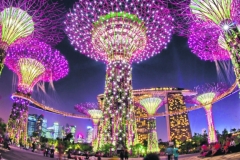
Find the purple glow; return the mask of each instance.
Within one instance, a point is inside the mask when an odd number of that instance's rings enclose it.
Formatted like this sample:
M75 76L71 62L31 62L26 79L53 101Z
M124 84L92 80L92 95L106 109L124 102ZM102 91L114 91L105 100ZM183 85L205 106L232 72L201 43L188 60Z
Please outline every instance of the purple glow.
M61 41L64 37L63 26L62 21L65 14L65 8L63 5L56 2L51 1L47 0L2 0L0 4L0 11L2 11L5 9L10 8L12 7L21 9L23 11L27 12L27 14L32 17L31 18L34 23L34 30L30 36L29 37L33 37L52 45L55 45ZM17 25L19 24L12 23L12 25Z
M8 49L8 53L6 57L5 64L14 72L18 75L19 82L18 86L20 90L24 91L24 93L31 93L34 86L38 81L56 81L64 77L68 74L69 69L68 68L68 63L64 56L60 54L60 52L54 49L50 46L43 42L41 42L35 39L28 42L29 43L17 44L13 45Z
M167 5L162 2L162 0L147 0L143 2L136 0L129 1L123 0L106 0L92 1L89 0L85 1L80 1L75 3L72 12L68 13L65 23L66 27L65 30L73 46L82 53L96 60L107 62L111 61L112 56L129 57L124 59L131 62L139 62L147 59L161 52L162 49L166 48L173 31L173 19L170 15ZM123 13L127 15L120 17L116 16L107 20L103 18L107 18L113 14L121 14ZM117 24L115 28L111 28L111 26ZM124 39L124 36L128 37L130 39ZM135 27L134 32L130 29ZM109 25L105 28L103 24ZM139 39L134 39L136 35ZM142 46L138 47L141 42ZM125 26L124 30L121 26ZM100 32L101 26L103 30ZM132 19L138 19L135 21ZM104 41L106 42L100 45ZM118 36L113 37L117 34Z
M211 84L207 84L200 86L195 87L194 89L198 94L195 96L188 97L186 98L186 102L192 103L195 104L200 104L204 105L205 112L206 112L208 127L208 142L210 143L214 143L218 141L217 138L215 131L214 122L212 114L212 103L215 98L219 95L225 92L227 89L228 88L226 84L222 83L213 83Z
M217 60L228 60L230 59L230 55L229 52L221 47L220 48L220 43L225 43L223 42L219 42L219 38L221 34L221 30L215 26L203 22L201 23L193 23L189 29L189 37L188 41L189 47L193 53L197 55L200 58L204 60L208 60L212 61Z
M91 116L88 111L91 110L99 110L99 109L96 103L93 103L88 102L84 103L81 103L74 106L74 109L79 112L85 114L89 116Z

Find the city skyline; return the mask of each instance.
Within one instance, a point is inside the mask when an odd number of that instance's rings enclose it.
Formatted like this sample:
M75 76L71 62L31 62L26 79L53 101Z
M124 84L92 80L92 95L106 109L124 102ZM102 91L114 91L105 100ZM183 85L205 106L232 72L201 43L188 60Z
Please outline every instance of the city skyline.
M137 89L157 87L179 87L188 89L192 89L196 86L206 83L217 82L219 81L217 76L216 67L214 62L202 61L193 54L190 51L187 45L187 39L182 37L174 36L171 41L166 50L150 59L142 62L141 64L133 64L133 89ZM48 105L57 109L67 111L73 113L77 113L74 109L74 105L80 102L97 102L97 95L104 93L105 65L99 62L95 62L92 60L74 50L74 49L66 38L57 47L69 62L70 67L70 71L68 76L58 82L54 82L56 92L47 89L48 95L41 94L34 89L33 97L37 99L40 102L44 101ZM240 128L239 120L240 110L240 100L237 93L231 96L213 105L213 113L215 120L216 129L221 131L225 128ZM0 100L0 116L7 122L10 112L12 104L11 94L15 91L15 87L12 83L13 79L15 80L12 72L5 67L0 80L0 94L2 98ZM91 120L82 120L64 117L62 116L30 108L28 113L32 114L36 113L43 114L49 119L49 123L53 123L56 119L59 123L70 123L74 122L77 126L77 134L80 133L86 136L86 130L81 132L80 128L85 128L92 125ZM201 133L201 128L207 128L207 123L203 108L189 113L190 124L192 133L196 132ZM158 137L164 140L167 138L166 127L166 122L164 117L157 118L157 127ZM160 108L158 112L163 112L164 108ZM235 78L230 78L232 84ZM234 77L233 73L229 75Z

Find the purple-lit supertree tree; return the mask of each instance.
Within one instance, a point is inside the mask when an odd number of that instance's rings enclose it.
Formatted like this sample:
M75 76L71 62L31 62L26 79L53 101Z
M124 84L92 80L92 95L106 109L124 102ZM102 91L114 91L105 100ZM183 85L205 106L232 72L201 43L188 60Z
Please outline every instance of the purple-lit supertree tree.
M147 59L161 52L162 49L166 48L172 34L173 28L173 19L170 14L170 12L167 8L167 4L164 4L162 0L147 0L143 1L135 0L87 0L75 3L72 11L68 14L65 22L66 28L65 30L73 46L83 54L88 56L93 59L102 61L107 64L103 115L104 116L103 135L102 140L106 143L110 143L117 147L128 147L133 144L134 136L133 126L134 122L132 94L132 78L131 74L132 70L131 65L132 62L139 62Z
M102 110L99 109L97 105L98 104L92 103L82 103L75 105L74 109L81 113L88 115L92 120L93 122L94 130L93 139L96 139L97 138L98 128L98 124L100 120L102 117Z
M22 43L12 45L8 48L8 52L5 63L13 72L17 74L18 80L17 93L25 95L30 96L33 90L35 84L40 81L56 81L64 77L68 74L68 63L65 58L65 57L60 54L60 52L54 49L50 46L43 42L41 42L35 39L32 39L26 43ZM8 123L8 132L13 140L17 143L22 142L23 144L26 143L27 133L27 129L28 111L29 101L20 98L14 97L14 102Z
M193 52L198 55L202 58L206 60L224 60L228 57L226 51L222 52L220 48L220 53L216 53L219 51L216 41L220 40L219 44L228 51L229 57L231 60L234 67L234 71L236 76L236 80L238 83L239 88L240 86L240 49L239 45L240 41L240 0L177 0L171 0L174 7L173 13L175 13L177 27L179 31L180 35L184 35L188 37L194 36L197 39L189 41L192 45ZM202 35L211 39L208 43L203 41L199 45L197 40L202 37L198 37L197 38L198 34ZM203 46L209 50L207 52L201 50L199 46ZM209 49L214 46L217 46L214 50L215 54ZM199 27L203 27L204 33L198 31ZM206 52L202 54L201 52Z
M4 64L6 53L7 48L12 44L17 43L22 43L33 38L33 37L38 39L49 44L54 45L61 41L64 38L63 25L62 23L65 12L65 8L63 5L47 0L0 0L0 20L1 18L0 25L0 74L1 74Z
M207 118L208 126L208 141L209 143L213 143L218 141L217 138L215 131L215 129L212 114L212 103L218 96L219 95L226 91L229 88L223 83L214 83L210 84L207 84L200 86L195 87L194 89L197 93L197 95L189 97L186 97L186 101L189 103L191 103L199 105L203 105L204 110L205 108Z

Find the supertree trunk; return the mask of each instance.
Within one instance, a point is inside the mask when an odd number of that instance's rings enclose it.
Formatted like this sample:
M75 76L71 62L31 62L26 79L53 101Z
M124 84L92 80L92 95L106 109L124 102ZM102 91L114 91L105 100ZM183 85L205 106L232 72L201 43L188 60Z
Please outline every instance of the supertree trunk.
M235 74L236 76L236 80L238 83L238 88L240 88L240 45L239 47L240 39L240 32L237 27L236 25L231 31L226 31L225 34L226 41L230 49L230 55L231 61L233 65ZM239 98L240 96L240 91L239 93Z
M11 138L14 143L19 144L20 142L24 145L26 145L27 139L27 132L28 114L28 110L29 102L23 99L19 98L14 98L14 101L12 109L8 123L7 132L9 133L9 137Z
M5 55L6 53L4 49L0 49L0 76L4 67L4 61Z
M158 153L159 151L158 143L158 139L156 129L156 119L154 118L150 118L148 121L148 127L149 131L148 136L148 141L147 152L150 153Z
M133 146L134 132L133 128L134 120L132 98L132 80L131 73L132 69L130 64L122 61L115 61L109 63L107 67L106 77L104 105L104 112L103 114L105 118L104 120L103 137L105 142L113 144L117 148L123 148L121 147L129 148L132 144Z
M208 127L208 140L209 144L212 143L214 143L218 141L217 138L214 125L212 114L212 106L210 105L206 105L208 106L204 106L206 112Z
M94 122L93 133L93 140L97 139L98 131L98 124L95 124Z

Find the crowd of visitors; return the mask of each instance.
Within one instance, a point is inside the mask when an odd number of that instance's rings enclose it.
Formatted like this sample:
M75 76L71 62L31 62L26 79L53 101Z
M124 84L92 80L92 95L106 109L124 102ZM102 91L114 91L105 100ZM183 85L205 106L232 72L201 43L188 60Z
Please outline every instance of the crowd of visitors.
M200 155L203 157L213 156L220 155L224 154L231 153L235 152L240 151L240 145L236 146L234 139L232 138L227 137L224 144L222 144L219 142L213 143L209 145L205 144L207 143L202 143L201 148Z

